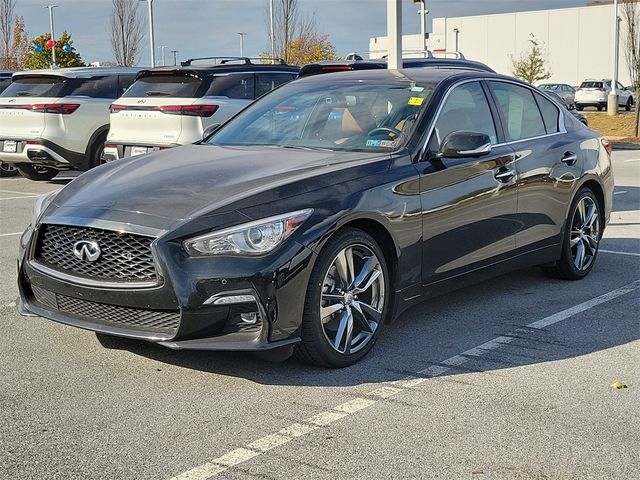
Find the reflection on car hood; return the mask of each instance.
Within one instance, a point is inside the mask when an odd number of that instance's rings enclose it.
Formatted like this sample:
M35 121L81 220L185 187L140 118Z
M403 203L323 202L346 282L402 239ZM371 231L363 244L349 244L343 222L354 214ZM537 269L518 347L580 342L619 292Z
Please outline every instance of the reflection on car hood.
M48 215L70 217L78 214L82 208L83 216L114 217L108 212L134 212L142 224L152 224L156 228L167 228L175 222L213 210L224 211L224 207L252 195L296 181L384 156L380 154L316 151L270 147L226 147L210 145L189 145L144 156L115 161L84 173L62 190L54 200L57 210L47 212ZM287 197L286 192L280 192L279 198ZM346 180L336 175L337 181ZM153 222L143 219L154 218Z

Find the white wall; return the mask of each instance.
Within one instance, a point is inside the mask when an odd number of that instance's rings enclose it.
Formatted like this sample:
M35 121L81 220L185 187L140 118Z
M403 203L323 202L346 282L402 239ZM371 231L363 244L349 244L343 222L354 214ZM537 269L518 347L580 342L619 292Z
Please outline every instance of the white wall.
M459 29L459 50L468 58L486 63L500 73L512 74L511 56L517 57L529 49L531 34L541 43L552 74L550 81L579 85L585 78L611 78L613 70L613 25L614 9L612 5L492 15L433 19L433 31L430 35L428 46L431 50L444 49L452 52L455 48L455 28ZM624 52L625 25L622 21L620 36L621 41L619 78L622 85L628 85L630 81ZM386 46L386 36L370 40L370 50L384 50ZM419 48L419 35L405 37L403 44L405 49Z

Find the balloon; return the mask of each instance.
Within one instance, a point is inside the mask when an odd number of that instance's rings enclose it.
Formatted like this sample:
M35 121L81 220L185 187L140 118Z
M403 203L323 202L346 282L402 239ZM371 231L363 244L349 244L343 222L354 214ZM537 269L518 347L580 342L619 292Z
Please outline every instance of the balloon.
M68 44L67 44L63 46L63 50L68 53L72 51L72 46Z
M43 46L39 44L36 44L34 47L34 51L37 53L39 53L43 51Z
M55 41L51 40L48 40L46 43L47 48L53 48L55 45Z

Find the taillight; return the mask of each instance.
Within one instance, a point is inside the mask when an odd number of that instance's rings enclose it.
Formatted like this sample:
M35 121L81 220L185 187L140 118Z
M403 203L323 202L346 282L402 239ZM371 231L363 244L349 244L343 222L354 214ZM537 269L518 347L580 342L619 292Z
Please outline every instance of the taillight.
M167 114L172 114L201 117L210 117L218 110L219 106L217 105L165 105L153 108Z
M68 104L65 103L61 104L36 104L32 105L30 110L37 112L50 113L57 114L61 114L65 115L74 113L78 109L80 105L78 104Z
M127 109L127 106L123 105L115 104L111 104L110 107L110 113L116 113L121 111Z
M601 140L602 146L604 147L607 152L609 156L611 156L613 148L613 144L608 140L604 138L602 139Z

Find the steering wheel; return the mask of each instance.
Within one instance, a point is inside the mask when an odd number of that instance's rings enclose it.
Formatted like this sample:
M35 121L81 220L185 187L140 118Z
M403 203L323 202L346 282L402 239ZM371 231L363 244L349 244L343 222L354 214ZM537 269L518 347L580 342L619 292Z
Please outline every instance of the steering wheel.
M399 137L403 134L400 130L390 127L376 127L369 132L368 131L367 136L374 136L378 133L381 133L392 134L398 137Z

